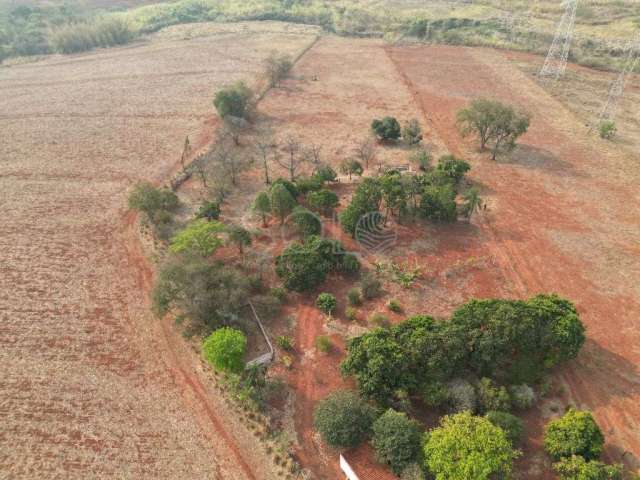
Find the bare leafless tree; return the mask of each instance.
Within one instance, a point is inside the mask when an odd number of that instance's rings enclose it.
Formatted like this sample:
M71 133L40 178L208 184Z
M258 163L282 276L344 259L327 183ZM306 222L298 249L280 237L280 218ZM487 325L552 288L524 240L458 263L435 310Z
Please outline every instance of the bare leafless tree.
M290 181L295 181L296 173L304 160L303 156L299 155L301 148L300 142L293 136L289 135L281 142L285 153L284 158L277 156L275 158L276 163L289 172L290 177Z
M255 143L258 156L262 164L264 171L265 184L270 184L269 167L269 161L273 153L275 148L277 148L277 144L271 131L267 130L262 130L258 136Z
M319 166L321 159L320 160L321 145L312 144L303 149L304 160L310 163L315 166Z
M249 127L249 122L243 118L239 117L230 116L226 116L223 120L223 124L220 135L220 140L223 141L225 137L231 138L235 146L239 146L241 134L246 131Z
M186 162L189 157L190 157L192 149L191 146L190 141L188 135L185 139L185 142L183 147L183 151L181 157L181 162L182 170L185 171L186 167Z
M358 159L361 163L365 165L365 169L368 169L371 161L375 158L376 143L374 139L370 135L361 141L356 144L355 150L355 154Z

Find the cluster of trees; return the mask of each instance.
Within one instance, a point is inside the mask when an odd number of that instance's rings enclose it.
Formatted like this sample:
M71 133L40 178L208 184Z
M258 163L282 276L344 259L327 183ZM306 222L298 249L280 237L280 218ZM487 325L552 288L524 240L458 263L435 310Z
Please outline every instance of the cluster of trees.
M508 410L512 404L520 404L519 397L527 396L516 386L537 381L551 367L576 356L585 339L583 326L574 307L570 302L554 295L539 295L527 301L493 300L474 300L456 310L449 321L436 320L426 315L418 315L388 329L378 329L350 340L342 367L343 374L356 377L361 394L384 405L395 404L408 394L423 396L426 402L433 405L447 405L453 410L469 409L473 411ZM465 378L482 378L476 388ZM510 385L509 389L497 385Z
M167 188L158 188L148 182L142 182L134 186L128 197L128 202L129 208L142 212L146 221L152 225L157 236L162 239L167 240L173 233L175 228L173 215L180 205L180 202L176 194Z
M360 269L360 264L357 258L352 254L346 253L341 243L337 240L311 235L302 242L295 242L291 244L277 257L275 262L277 274L287 289L300 292L310 290L322 284L329 273L336 272L353 275L358 273Z
M386 142L396 141L401 138L407 144L412 146L419 144L422 140L422 132L420 124L415 118L408 121L401 127L397 119L393 117L388 116L381 119L374 119L371 125L371 129L376 138L381 141Z
M430 220L447 222L455 221L460 214L468 218L480 208L481 202L477 189L471 188L462 194L464 202L460 204L456 201L461 181L470 168L468 163L451 155L447 155L440 158L436 167L418 175L403 174L395 170L391 170L376 178L366 178L357 186L350 204L340 212L339 219L343 230L353 236L362 216L375 212L382 213L378 218L385 224L390 217L394 217L401 221L410 219L418 215Z
M544 437L544 446L546 451L555 460L554 469L562 480L622 480L622 467L618 465L607 465L599 460L604 448L604 436L590 412L577 410L570 408L563 417L552 421L546 426Z
M488 143L492 143L492 160L496 159L498 152L502 149L510 151L515 147L517 139L528 130L530 123L530 114L522 112L517 112L513 107L494 100L486 99L476 99L467 107L459 111L457 115L458 126L463 135L473 134L478 137L481 151L485 149Z
M391 409L381 410L365 401L354 392L346 391L336 391L317 404L314 413L314 426L327 444L340 448L351 448L369 439L379 461L387 466L399 477L420 480L426 478L425 472L435 479L486 480L494 478L507 478L512 469L513 462L520 454L509 439L506 432L485 417L474 416L469 411L443 417L440 426L424 434L420 425L405 413Z

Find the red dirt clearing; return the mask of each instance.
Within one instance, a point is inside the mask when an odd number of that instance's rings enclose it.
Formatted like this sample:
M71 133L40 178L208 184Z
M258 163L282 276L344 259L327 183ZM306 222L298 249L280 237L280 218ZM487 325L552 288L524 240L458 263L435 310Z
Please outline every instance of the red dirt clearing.
M485 246L494 251L505 274L525 297L541 292L557 292L575 302L588 328L588 341L578 360L561 372L573 404L594 411L607 439L609 458L636 467L640 466L640 332L637 328L637 318L640 311L640 266L638 259L640 240L640 198L637 188L639 175L637 157L588 135L587 128L558 102L548 95L529 78L511 65L502 53L490 50L448 47L388 48L389 54L425 111L430 123L451 151L471 160L473 164L471 177L483 186L483 194L489 201L490 213L484 216L479 226L494 239ZM454 126L456 111L470 100L479 96L495 97L520 105L533 114L532 127L512 155L496 162L477 152L473 143L461 139Z

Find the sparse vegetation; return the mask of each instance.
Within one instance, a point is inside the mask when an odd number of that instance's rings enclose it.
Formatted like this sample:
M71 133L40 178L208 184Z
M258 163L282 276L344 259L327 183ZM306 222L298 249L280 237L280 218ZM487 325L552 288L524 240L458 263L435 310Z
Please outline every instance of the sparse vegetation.
M316 306L324 313L330 315L334 313L337 307L337 302L335 296L329 293L321 293L316 300Z
M330 352L332 348L332 344L331 339L327 336L322 335L317 337L315 342L317 350L322 353L328 353Z
M611 140L616 135L617 131L617 127L614 121L609 120L605 120L600 123L598 127L599 135L603 139Z
M411 146L418 145L422 140L422 130L419 122L415 119L411 119L404 124L402 128L402 138L404 142Z

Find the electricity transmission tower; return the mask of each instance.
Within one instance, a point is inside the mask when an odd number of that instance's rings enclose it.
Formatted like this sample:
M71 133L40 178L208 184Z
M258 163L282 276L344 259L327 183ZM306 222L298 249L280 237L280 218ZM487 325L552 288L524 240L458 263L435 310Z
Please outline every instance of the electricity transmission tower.
M619 101L623 95L626 82L629 76L634 70L638 62L640 46L640 34L638 34L635 39L630 41L627 47L626 59L622 69L615 80L611 84L607 100L599 116L599 123L606 120L613 120L616 114Z
M564 13L557 28L555 36L543 66L539 74L542 77L550 77L556 79L560 78L565 72L567 62L573 34L578 0L566 0L564 4L566 8Z

